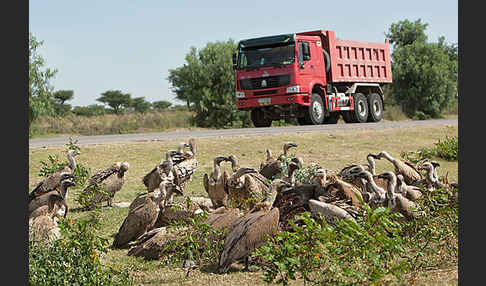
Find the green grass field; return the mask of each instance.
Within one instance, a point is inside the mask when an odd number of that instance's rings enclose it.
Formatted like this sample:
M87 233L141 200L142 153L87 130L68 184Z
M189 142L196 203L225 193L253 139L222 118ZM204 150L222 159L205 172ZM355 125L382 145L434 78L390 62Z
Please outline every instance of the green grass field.
M368 131L342 131L330 134L326 132L298 134L268 135L256 137L247 137L241 136L205 139L197 139L197 158L199 164L191 182L187 185L186 196L206 196L202 181L203 175L212 171L212 161L215 156L235 154L240 160L240 165L258 168L265 157L265 149L270 148L276 155L281 152L283 143L289 141L296 142L299 146L291 151L304 159L304 167L313 162L336 172L349 164L366 163L366 154L386 151L395 157L400 157L401 152L416 151L420 148L433 146L440 139L458 135L458 125L453 126L400 128ZM148 172L164 157L166 150L177 148L179 141L169 141L81 146L81 154L77 157L77 161L90 168L91 172L110 167L115 161L126 161L130 163L130 168L126 174L126 182L122 190L115 195L114 202L130 202L140 193L146 192L141 179ZM260 285L265 284L261 279L261 272L241 272L242 265L234 264L229 273L222 275L213 273L214 267L210 266L194 271L188 279L184 279L185 272L181 269L162 266L159 261L146 262L126 255L127 250L111 250L102 258L105 263L117 268L130 267L137 285ZM55 155L65 161L64 146L60 148L29 149L29 192L42 178L38 176L41 165L40 161L47 161L48 154ZM100 234L111 242L128 212L128 208L113 208L103 207ZM458 281L457 265L443 269L432 269L417 279L417 285L457 285ZM437 158L433 158L442 165L438 170L439 176L447 176L450 182L458 179L458 161L450 162ZM74 200L76 189L70 189L68 200L71 211L67 216L74 219L86 216L89 212L76 210L79 206ZM377 164L377 173L394 169L387 160L379 160ZM230 163L222 163L223 169L230 171ZM302 285L302 281L297 281L292 285Z

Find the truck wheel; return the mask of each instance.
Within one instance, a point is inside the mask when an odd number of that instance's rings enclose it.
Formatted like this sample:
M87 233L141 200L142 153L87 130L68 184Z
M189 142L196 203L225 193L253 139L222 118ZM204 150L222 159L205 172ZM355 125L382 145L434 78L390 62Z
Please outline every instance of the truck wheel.
M325 107L321 96L317 93L313 93L311 97L311 103L309 107L308 106L308 111L306 115L307 119L307 120L311 122L311 124L318 125L323 123L324 119L324 115Z
M354 111L352 114L352 119L354 123L362 123L367 121L368 117L369 110L368 109L368 103L366 97L361 93L356 93L354 96Z
M323 124L336 124L338 122L339 118L339 112L331 112L329 116L324 118Z
M368 122L377 122L381 120L383 115L383 103L380 96L376 93L370 93L368 97L368 103L369 109Z
M272 120L270 119L265 118L264 113L261 109L257 108L251 110L251 118L252 122L255 127L267 127L271 126Z

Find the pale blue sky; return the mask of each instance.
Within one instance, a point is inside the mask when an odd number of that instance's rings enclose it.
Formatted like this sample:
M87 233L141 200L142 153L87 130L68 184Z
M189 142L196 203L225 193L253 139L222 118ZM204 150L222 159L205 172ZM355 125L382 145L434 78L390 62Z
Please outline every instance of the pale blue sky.
M82 106L102 103L95 101L104 91L114 89L129 93L134 97L144 96L147 101L166 100L176 103L175 95L171 93L167 79L169 70L182 66L191 46L201 49L209 42L245 39L255 37L322 29L334 30L338 39L383 42L385 33L392 23L407 19L414 21L420 18L429 25L426 31L430 41L437 41L439 36L445 36L447 43L458 43L458 1L419 1L415 0L401 1L261 1L136 1L116 0L92 1L30 0L29 5L29 30L37 39L45 42L39 51L46 61L46 66L60 70L52 81L55 90L64 89L74 90L74 99L68 103L74 106Z

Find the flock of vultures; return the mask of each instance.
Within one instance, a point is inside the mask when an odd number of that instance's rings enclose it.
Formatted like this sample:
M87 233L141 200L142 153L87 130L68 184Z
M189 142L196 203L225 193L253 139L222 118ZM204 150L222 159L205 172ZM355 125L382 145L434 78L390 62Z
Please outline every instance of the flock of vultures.
M367 154L366 163L346 166L337 174L312 162L308 167L314 171L296 179L296 171L303 168L303 158L289 153L289 149L299 147L293 142L284 143L282 153L275 157L269 148L258 169L240 166L237 156L215 156L212 172L203 176L203 184L208 197L191 197L183 203L173 202L174 195L184 196L185 189L198 165L195 139L191 139L186 143L180 143L177 149L167 151L163 160L141 179L148 191L136 197L129 206L129 213L121 224L113 242L112 248L128 248L128 255L156 259L161 258L164 247L177 233L169 232L167 226L175 221L183 221L206 211L208 215L205 221L213 230L223 229L224 246L219 258L218 272L225 273L235 261L245 261L245 268L248 268L248 258L253 251L264 243L264 235L274 235L278 229L291 229L289 222L298 214L308 211L317 219L325 218L331 224L337 219L356 219L363 214L362 204L387 207L393 212L400 212L406 220L417 219L426 214L416 208L417 199L439 188L457 187L455 183L449 184L439 178L436 171L439 164L433 161L422 163L418 166L392 156L384 151L377 154ZM73 171L76 165L75 156L79 155L80 151L70 150L67 154L68 162L64 168L38 183L29 195L29 239L56 239L61 237L57 223L58 217L65 217L68 211L66 200L69 187L75 186ZM114 194L121 189L125 181L124 174L129 168L129 162L118 162L109 168L96 172L89 180L84 192L94 192L91 201L93 205L105 202L111 207ZM387 159L394 170L375 174L375 160ZM231 172L223 171L220 165L225 162L231 163ZM194 261L186 260L184 267L196 267Z

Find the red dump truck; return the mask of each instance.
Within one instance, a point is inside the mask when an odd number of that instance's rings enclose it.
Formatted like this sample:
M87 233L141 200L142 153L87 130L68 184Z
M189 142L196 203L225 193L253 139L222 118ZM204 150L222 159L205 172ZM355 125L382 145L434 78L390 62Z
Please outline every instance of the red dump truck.
M296 118L299 124L304 125L329 123L335 124L341 115L346 123L377 122L382 119L384 108L382 85L392 82L391 64L388 39L383 43L375 43L336 39L334 31L324 30L312 31L255 38L239 41L237 51L233 55L233 66L236 76L236 103L238 110L251 111L251 118L255 127L269 127L273 120Z

